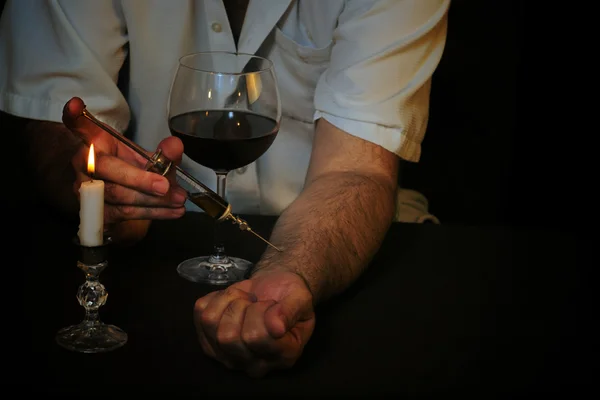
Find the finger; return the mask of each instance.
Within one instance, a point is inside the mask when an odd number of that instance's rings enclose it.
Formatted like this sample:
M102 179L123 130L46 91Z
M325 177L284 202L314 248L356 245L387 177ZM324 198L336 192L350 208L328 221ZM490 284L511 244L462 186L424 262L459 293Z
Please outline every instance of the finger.
M201 314L208 306L213 299L218 293L217 291L213 291L200 298L197 299L194 305L194 316L199 318Z
M118 223L131 220L161 220L176 219L181 217L185 214L186 210L184 205L178 206L173 205L167 206L141 206L118 204L112 204L105 201L104 210L104 221L107 226L114 223ZM79 191L82 180L78 179L73 184L73 191L79 199ZM105 184L105 188L109 185Z
M311 333L314 325L314 321L307 322L306 326L296 326L277 339L271 336L265 323L265 317L270 313L270 309L274 307L278 307L278 303L271 301L264 301L251 306L247 309L242 334L242 340L249 350L259 357L272 362L271 364L286 368L294 364L294 363L301 353L304 345ZM303 330L309 331L308 337L302 335Z
M83 111L86 107L82 99L78 97L73 97L67 102L63 108L62 121L70 130L78 135L88 145L93 142L96 136L102 133L102 129L100 128L83 116Z
M168 193L171 185L167 178L158 174L144 170L144 169L129 163L122 158L113 156L114 153L96 153L95 176L99 179L104 179L106 183L113 182L142 192L148 194L159 196L163 196ZM88 151L82 148L77 155L73 158L72 163L75 170L84 175L83 180L89 180L87 173L87 163ZM183 189L179 188L173 190L173 194L177 194L177 202L181 203L184 197L187 197L187 193ZM129 203L126 201L119 202L116 198L112 200L116 203ZM139 202L135 204L143 204Z
M202 314L208 305L216 295L216 292L212 292L196 300L194 307L193 314L193 319L197 334L198 339L203 350L209 357L220 360L225 358L218 354L218 349L214 347L209 341L204 330L203 325L202 318Z
M251 299L248 293L234 287L233 285L223 290L217 291L201 313L201 321L203 329L207 336L210 343L215 346L217 342L217 330L223 314L231 302L239 298L249 300Z
M136 219L173 219L181 217L185 212L184 205L188 194L178 186L168 189L166 195L145 194L143 190L154 190L158 192L164 190L160 185L169 186L168 180L164 177L134 167L115 157L103 156L98 158L96 178L105 180L105 215L107 223ZM73 189L77 192L82 181L90 180L87 174L79 172ZM159 185L159 189L156 189L156 181ZM126 186L135 186L132 189Z
M183 154L183 145L182 140L174 136L163 139L159 144L158 149L160 149L165 157L171 161L175 165L179 165L181 162ZM171 168L169 172L166 176L169 181L172 182L172 186L179 187L179 185L177 181L175 168ZM181 190L182 193L187 196L187 192L182 189Z
M314 318L314 313L312 304L312 300L308 292L300 291L293 291L290 295L286 296L273 306L268 309L265 315L265 324L271 337L275 338L279 338L288 332L299 322L308 321Z
M207 325L205 319L207 319L206 315L206 311L213 302L215 301L216 297L220 295L220 291L214 291L196 300L193 313L194 319L194 324L195 324L199 339L201 339L201 345L204 341L204 346L208 349L210 349L210 353L217 359L221 360L225 359L220 353L215 341L210 339L208 336L206 327Z
M224 356L228 357L232 364L238 366L242 369L255 358L254 356L241 340L241 333L247 308L254 303L250 300L245 298L237 298L230 302L228 306L223 313L216 332L217 343Z
M182 141L178 138L174 136L171 136L164 139L159 143L158 148L162 150L162 152L169 160L173 161L176 165L180 164L182 158L184 147Z
M132 189L107 181L105 184L105 199L106 203L117 206L152 207L177 208L181 207L185 204L186 196L185 191L178 187L171 188L165 196L148 195Z
M241 332L241 339L245 346L252 352L261 357L276 355L279 349L276 344L276 340L270 336L265 324L265 312L271 307L277 303L273 300L261 301L256 302L247 308Z
M219 362L229 369L234 369L234 365L228 360L218 348L213 347L204 332L201 324L197 324L196 328L200 345L204 353L209 357Z
M166 220L177 219L185 215L186 210L184 206L177 208L155 207L118 206L111 206L105 205L105 222L110 223L121 222L131 220Z
M119 158L107 155L99 155L97 158L96 175L99 179L103 179L147 194L158 196L163 196L168 193L170 186L169 180L165 177L134 166Z
M203 331L202 326L198 324L196 324L196 328L198 340L204 353L210 357L216 360L219 360L215 351L208 341L204 332Z
M110 154L115 154L120 153L119 157L133 161L138 165L145 165L146 159L142 156L121 143L115 138L91 121L83 116L83 110L87 107L80 97L73 97L64 105L63 110L62 121L69 129L80 137L88 146L92 143L95 143L98 153L106 152ZM117 151L120 147L121 151Z
M145 219L152 220L177 219L184 215L186 211L185 206L185 195L181 195L181 189L173 189L173 192L166 196L162 197L148 196L127 188L105 181L105 204L104 209L105 223L108 224L130 220L141 220ZM79 174L73 185L73 191L79 199L79 191L81 183L90 180L88 176L83 174Z
M211 319L211 307L215 311L217 307L213 308L214 304L224 300L227 295L222 291L214 291L200 298L195 302L194 311L194 320L201 344L204 350L229 368L233 369L233 364L229 361L231 357L229 358L224 355L220 348L214 340L210 339L206 331L207 321ZM247 291L252 283L247 280L236 283L225 291L243 295L239 299L245 298L251 302L256 302L256 296ZM213 324L213 321L208 321L208 324ZM217 316L212 318L217 319Z
M279 364L284 367L291 367L299 357L303 351L304 347L312 335L315 325L315 318L312 306L300 309L294 317L290 317L290 311L285 311L286 305L278 303L266 310L265 315L265 324L267 331L275 341L272 347L279 353ZM285 333L280 336L278 332L274 333L275 329L280 329L285 326Z
M80 125L79 117L82 116L84 110L86 106L82 99L78 97L73 97L64 105L63 110L62 118L63 122L68 128L72 129L76 129Z
M147 219L140 219L136 220L121 221L118 223L105 223L104 228L107 235L111 237L116 246L123 248L129 247L137 243L146 236L151 224L151 220Z

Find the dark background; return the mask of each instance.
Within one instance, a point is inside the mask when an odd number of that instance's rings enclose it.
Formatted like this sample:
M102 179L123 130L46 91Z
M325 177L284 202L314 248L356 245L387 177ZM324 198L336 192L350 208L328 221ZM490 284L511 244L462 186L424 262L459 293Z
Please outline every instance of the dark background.
M419 163L405 163L401 180L403 186L421 191L429 199L431 211L447 224L488 225L532 225L548 227L572 228L577 222L571 209L572 198L564 192L566 182L570 182L563 157L557 157L565 143L553 139L560 134L560 127L532 111L549 100L540 83L539 41L532 46L533 37L526 34L522 24L527 13L520 1L485 0L453 0L449 13L449 24L446 50L433 79L429 127L423 145L422 158ZM4 115L0 125L2 137L11 139L13 148L23 146L16 137L18 130ZM528 19L529 29L536 19ZM548 109L550 117L554 109ZM6 0L0 0L1 7Z

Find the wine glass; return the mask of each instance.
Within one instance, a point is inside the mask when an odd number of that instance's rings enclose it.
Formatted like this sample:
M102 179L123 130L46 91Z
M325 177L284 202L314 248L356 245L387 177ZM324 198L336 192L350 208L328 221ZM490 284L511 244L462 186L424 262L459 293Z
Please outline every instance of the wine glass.
M227 175L231 171L252 163L268 150L278 134L281 116L281 107L276 78L272 62L257 55L226 52L198 52L181 57L171 86L168 105L168 123L171 134L182 140L185 154L192 160L215 171L217 180L217 194L225 200ZM228 255L225 250L221 221L216 221L213 254L191 258L180 263L177 268L179 274L190 281L208 283L214 285L228 285L243 279L252 265L250 261Z

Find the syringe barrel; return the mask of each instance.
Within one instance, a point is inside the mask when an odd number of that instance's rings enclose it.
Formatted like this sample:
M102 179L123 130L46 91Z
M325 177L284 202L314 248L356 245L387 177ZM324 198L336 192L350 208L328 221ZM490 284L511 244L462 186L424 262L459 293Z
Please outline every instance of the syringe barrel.
M179 186L188 192L188 200L190 201L202 209L210 216L218 220L225 219L230 213L231 207L225 200L212 191L201 185L193 178L191 177L179 168L176 168L176 179Z
M177 184L187 192L188 200L195 204L206 212L210 216L218 220L227 218L230 214L231 207L225 200L178 166L174 165L170 160L163 155L159 148L154 154L146 165L147 170L163 175L168 175L174 168Z

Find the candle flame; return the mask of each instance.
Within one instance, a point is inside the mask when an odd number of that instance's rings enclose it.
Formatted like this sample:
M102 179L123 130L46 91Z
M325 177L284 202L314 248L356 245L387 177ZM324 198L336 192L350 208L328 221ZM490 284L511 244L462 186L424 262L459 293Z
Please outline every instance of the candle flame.
M94 146L95 145L91 144L88 157L88 164L87 171L88 169L88 174L93 178L95 171L95 157Z

